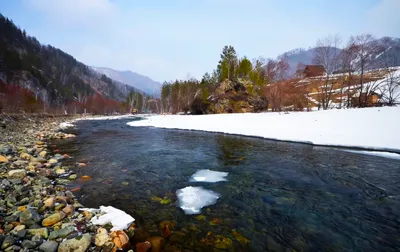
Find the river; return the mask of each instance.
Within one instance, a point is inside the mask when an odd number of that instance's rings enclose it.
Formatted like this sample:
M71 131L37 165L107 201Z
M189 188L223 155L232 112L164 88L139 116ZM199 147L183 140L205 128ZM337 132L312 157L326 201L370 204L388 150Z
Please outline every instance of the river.
M60 151L74 157L67 162L79 176L88 175L91 179L78 179L70 184L68 188L81 188L75 194L86 207L97 207L101 205L111 205L125 211L135 217L137 225L151 235L160 235L159 223L166 220L175 223L173 235L166 240L166 248L183 250L208 251L217 248L226 248L232 251L395 251L400 248L400 160L361 154L330 148L211 133L139 127L131 127L125 124L133 119L82 121L76 123L77 128L70 130L78 136L70 140L52 142ZM187 186L200 186L218 193L220 197L215 204L202 209L201 215L187 215L177 205L176 191ZM227 181L212 183L189 182L190 176L200 169L228 172ZM88 164L84 168L75 165L78 160Z

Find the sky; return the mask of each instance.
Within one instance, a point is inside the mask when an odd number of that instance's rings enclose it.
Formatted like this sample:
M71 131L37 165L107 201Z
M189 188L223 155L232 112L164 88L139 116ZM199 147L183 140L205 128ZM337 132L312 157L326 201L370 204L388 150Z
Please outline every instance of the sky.
M400 0L200 0L151 0L144 1L128 0L0 0L0 13L13 20L16 25L38 39L42 43L57 47L73 56L78 60L90 66L107 67L119 70L129 70L145 75L159 82L177 79L186 79L190 77L200 78L206 72L211 72L216 68L223 45L233 45L239 57L246 56L252 60L259 57L274 58L283 53L296 48L308 48L316 44L317 39L339 33L345 43L351 35L370 33L377 37L387 36L400 37Z

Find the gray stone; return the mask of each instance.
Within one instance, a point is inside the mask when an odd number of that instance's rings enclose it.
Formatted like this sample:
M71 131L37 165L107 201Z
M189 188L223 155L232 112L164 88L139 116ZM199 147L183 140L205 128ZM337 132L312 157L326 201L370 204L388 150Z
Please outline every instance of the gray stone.
M4 250L5 252L14 251L20 251L24 252L27 250L21 250L21 247L16 245L13 245Z
M75 231L75 227L73 226L68 226L64 228L63 228L58 231L58 237L64 238L68 236L71 233Z
M22 241L22 244L21 244L23 248L33 249L34 248L38 246L39 245L35 242L30 240L26 240Z
M47 241L45 242L39 246L39 250L43 252L56 252L58 248L58 243L55 241Z
M20 215L20 221L21 223L29 226L30 225L32 225L41 221L41 217L40 216L35 210L28 208L27 209L23 211Z
M3 250L13 245L14 245L15 241L16 242L14 237L12 236L6 236L1 246L1 250L2 248Z
M27 232L27 231L25 228L24 230L20 230L16 232L16 236L20 238L22 238L26 236Z
M85 252L88 248L90 246L91 240L92 239L91 235L86 233L87 234L84 234L80 237L76 237L76 238L64 241L59 245L58 252L68 252L72 251L77 252Z
M6 217L5 218L4 220L9 223L10 222L16 222L18 220L21 213L22 212L16 212L11 215Z

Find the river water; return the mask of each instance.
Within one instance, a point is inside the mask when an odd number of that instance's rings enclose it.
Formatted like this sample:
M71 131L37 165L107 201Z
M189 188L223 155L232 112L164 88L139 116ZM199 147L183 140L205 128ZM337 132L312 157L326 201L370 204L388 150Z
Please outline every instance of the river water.
M252 138L211 133L139 127L131 127L125 124L133 119L102 121L81 121L76 123L77 127L71 131L77 135L75 139L54 142L61 153L66 153L74 157L67 162L79 176L91 176L89 180L78 179L70 184L69 188L81 188L75 194L85 207L97 207L101 205L111 205L127 212L136 219L136 223L151 235L160 235L159 226L160 221L170 221L177 224L172 228L174 235L166 239L166 249L185 251L211 251L226 248L231 251L398 251L400 247L400 160L348 152L341 150ZM202 186L221 195L215 205L203 208L201 215L187 215L177 206L176 191L187 186ZM227 181L209 184L189 182L190 176L200 169L228 172ZM78 160L88 164L84 168L74 165Z

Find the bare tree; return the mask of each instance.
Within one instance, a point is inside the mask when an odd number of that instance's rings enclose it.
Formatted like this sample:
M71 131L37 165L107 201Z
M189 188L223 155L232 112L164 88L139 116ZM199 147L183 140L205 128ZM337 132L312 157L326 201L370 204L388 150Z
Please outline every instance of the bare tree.
M332 35L318 40L316 44L316 54L313 60L313 63L321 65L326 69L326 74L322 85L318 85L320 96L320 103L323 109L328 109L331 104L332 100L332 91L334 86L331 79L332 72L338 69L339 61L339 47L341 43L341 39L339 35Z
M380 50L380 45L379 41L375 39L372 35L368 34L360 34L362 35L352 36L349 43L354 49L356 53L356 60L359 66L360 72L360 76L359 99L359 104L361 105L367 103L367 98L369 94L364 91L364 74L367 66L374 60L372 56ZM362 93L366 93L364 96Z
M341 106L345 105L348 109L351 105L351 97L353 93L352 90L352 85L353 73L355 69L356 48L351 44L349 44L340 52L339 59L339 71L342 75L341 80L340 94L342 98L344 93L345 95L346 93L346 104L343 104L343 98L341 101Z
M394 106L400 102L400 74L399 72L400 70L397 66L396 68L392 67L398 62L398 55L393 53L389 53L386 49L385 52L381 55L380 60L380 65L383 69L386 75L385 79L384 79L379 87L379 90L382 96L381 99L390 106Z

